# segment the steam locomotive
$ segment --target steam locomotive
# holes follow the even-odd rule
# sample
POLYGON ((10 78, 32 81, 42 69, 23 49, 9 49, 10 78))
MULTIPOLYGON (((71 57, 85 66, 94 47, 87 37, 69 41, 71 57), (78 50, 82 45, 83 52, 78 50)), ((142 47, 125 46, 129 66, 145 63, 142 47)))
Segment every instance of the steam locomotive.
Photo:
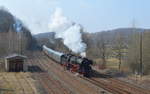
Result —
POLYGON ((92 72, 92 70, 91 65, 93 64, 92 60, 89 60, 89 59, 78 56, 77 56, 70 54, 66 54, 55 51, 49 48, 44 45, 43 48, 44 53, 50 57, 52 59, 63 66, 66 70, 70 70, 69 71, 78 73, 86 77, 90 77, 92 72))

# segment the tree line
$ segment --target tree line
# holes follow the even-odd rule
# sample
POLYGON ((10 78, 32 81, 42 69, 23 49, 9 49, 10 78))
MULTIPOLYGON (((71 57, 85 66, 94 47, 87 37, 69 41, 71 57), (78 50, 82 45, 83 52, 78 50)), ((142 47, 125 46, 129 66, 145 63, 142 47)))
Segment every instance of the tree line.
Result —
POLYGON ((96 63, 100 65, 99 66, 107 67, 107 60, 111 58, 116 58, 118 61, 118 70, 121 71, 126 68, 131 72, 134 73, 142 75, 146 75, 150 73, 150 34, 150 30, 140 29, 134 28, 130 28, 128 29, 122 29, 111 31, 105 31, 91 34, 89 33, 83 34, 83 38, 86 43, 87 43, 88 47, 86 52, 88 57, 94 60, 98 58, 100 59, 100 61, 96 63))

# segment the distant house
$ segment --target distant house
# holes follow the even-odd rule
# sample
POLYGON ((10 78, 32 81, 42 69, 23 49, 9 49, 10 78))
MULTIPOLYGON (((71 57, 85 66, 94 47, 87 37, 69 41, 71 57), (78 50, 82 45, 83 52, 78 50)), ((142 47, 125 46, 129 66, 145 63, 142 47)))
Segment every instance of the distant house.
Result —
POLYGON ((5 68, 7 72, 16 72, 27 71, 27 64, 25 62, 27 58, 27 57, 22 55, 16 54, 12 54, 12 55, 5 57, 5 68))

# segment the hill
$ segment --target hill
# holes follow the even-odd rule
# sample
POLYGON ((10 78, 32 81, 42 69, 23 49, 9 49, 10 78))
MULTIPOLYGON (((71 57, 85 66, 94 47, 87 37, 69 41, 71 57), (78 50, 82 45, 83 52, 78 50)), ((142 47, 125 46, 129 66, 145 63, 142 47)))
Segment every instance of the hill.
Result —
MULTIPOLYGON (((88 56, 92 58, 95 58, 91 56, 97 56, 93 53, 97 53, 92 51, 94 50, 92 49, 95 49, 98 44, 99 40, 100 42, 102 37, 104 41, 105 39, 105 43, 106 41, 108 46, 113 46, 116 42, 116 38, 118 35, 119 33, 122 37, 123 36, 124 41, 127 47, 128 45, 129 44, 131 40, 131 36, 133 31, 137 32, 144 31, 150 31, 150 30, 146 29, 138 28, 121 28, 117 29, 105 31, 103 31, 92 33, 82 32, 82 36, 83 40, 87 45, 87 55, 88 56), (89 50, 91 53, 91 49, 93 54, 91 54, 88 54, 89 50)), ((34 35, 34 36, 37 40, 39 45, 41 46, 45 44, 46 45, 50 47, 58 50, 67 52, 69 51, 65 45, 63 45, 63 43, 61 39, 55 39, 55 33, 53 32, 46 32, 48 33, 43 33, 34 35)))
MULTIPOLYGON (((149 74, 150 72, 149 67, 150 69, 150 62, 149 64, 150 58, 149 59, 150 49, 150 42, 149 44, 150 38, 150 29, 132 28, 119 28, 121 29, 116 29, 112 30, 104 31, 93 33, 82 32, 82 36, 83 42, 87 44, 86 55, 87 57, 93 60, 98 64, 103 66, 107 65, 112 68, 117 68, 120 70, 122 69, 129 70, 134 73, 137 72, 139 75, 141 72, 141 61, 139 60, 143 60, 142 61, 143 74, 149 74)), ((55 39, 54 36, 56 34, 52 33, 45 33, 36 35, 35 36, 40 46, 45 45, 46 45, 51 48, 58 51, 70 53, 70 52, 67 47, 63 45, 62 39, 55 39)))

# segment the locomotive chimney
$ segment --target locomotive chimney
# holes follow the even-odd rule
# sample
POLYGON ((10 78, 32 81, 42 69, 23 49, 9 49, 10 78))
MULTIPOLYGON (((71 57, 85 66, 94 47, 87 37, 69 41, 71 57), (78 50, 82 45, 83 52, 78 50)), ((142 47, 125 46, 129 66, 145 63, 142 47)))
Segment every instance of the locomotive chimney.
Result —
POLYGON ((86 52, 82 52, 80 55, 83 57, 86 57, 86 52))

